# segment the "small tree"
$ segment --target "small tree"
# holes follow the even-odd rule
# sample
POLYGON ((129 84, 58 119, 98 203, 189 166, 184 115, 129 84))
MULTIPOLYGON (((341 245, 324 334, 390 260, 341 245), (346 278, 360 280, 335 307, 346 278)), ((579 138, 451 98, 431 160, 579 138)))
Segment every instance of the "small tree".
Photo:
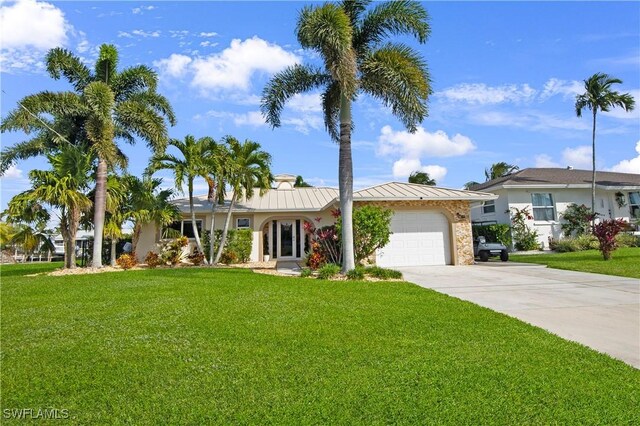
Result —
POLYGON ((436 184, 435 179, 431 178, 427 172, 415 171, 411 173, 408 179, 408 182, 411 183, 426 185, 435 186, 436 184))
POLYGON ((513 234, 513 239, 517 250, 533 250, 538 248, 537 236, 538 236, 537 231, 530 229, 526 222, 528 220, 532 220, 533 218, 527 207, 520 209, 513 207, 510 210, 513 234))
POLYGON ((616 235, 623 231, 628 225, 626 222, 621 219, 608 219, 610 220, 605 220, 593 226, 593 233, 599 241, 599 249, 603 256, 604 260, 608 260, 611 258, 611 254, 618 246, 616 239, 616 235))
MULTIPOLYGON (((371 255, 378 249, 383 247, 389 243, 391 233, 390 228, 390 224, 393 211, 382 207, 371 205, 367 205, 354 209, 353 215, 355 260, 357 265, 371 255)), ((341 229, 341 217, 339 217, 336 226, 339 236, 341 229)))
POLYGON ((588 233, 590 224, 598 214, 593 212, 585 204, 579 205, 574 203, 570 204, 562 215, 562 217, 566 222, 561 225, 561 230, 562 228, 565 237, 569 237, 572 235, 580 236, 588 233))

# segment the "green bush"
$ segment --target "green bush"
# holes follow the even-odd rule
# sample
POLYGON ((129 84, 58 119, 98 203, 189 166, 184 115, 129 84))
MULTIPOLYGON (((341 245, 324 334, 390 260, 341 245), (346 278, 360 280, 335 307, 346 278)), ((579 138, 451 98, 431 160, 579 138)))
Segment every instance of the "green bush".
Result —
POLYGON ((346 276, 348 280, 363 280, 365 276, 364 268, 360 267, 357 267, 347 272, 346 276))
POLYGON ((380 267, 376 266, 372 266, 364 269, 365 274, 379 279, 402 279, 402 273, 398 271, 390 269, 380 267))
POLYGON ((640 237, 632 234, 626 233, 621 233, 615 236, 616 242, 618 247, 640 247, 640 237))
POLYGON ((334 264, 325 264, 325 265, 318 269, 318 279, 329 279, 334 277, 339 274, 341 269, 340 265, 334 264))
POLYGON ((568 205, 568 206, 562 215, 562 217, 565 222, 561 226, 565 237, 569 237, 573 235, 580 236, 588 233, 590 229, 590 222, 598 215, 593 213, 592 213, 590 208, 583 204, 579 205, 573 203, 568 205))
POLYGON ((580 250, 595 250, 599 249, 599 243, 597 238, 591 234, 586 234, 578 236, 574 239, 580 250))
POLYGON ((555 241, 553 245, 553 250, 560 253, 569 252, 574 252, 582 250, 582 249, 576 240, 577 239, 569 238, 559 240, 555 241))
MULTIPOLYGON (((246 263, 250 258, 252 247, 253 235, 251 229, 229 229, 228 232, 225 246, 222 257, 227 252, 232 252, 235 256, 235 261, 231 263, 246 263)), ((214 254, 217 252, 222 235, 222 230, 215 230, 214 235, 214 254)), ((209 249, 208 251, 210 233, 205 232, 206 237, 202 240, 206 240, 206 246, 202 248, 208 256, 209 249)), ((225 263, 221 258, 221 262, 225 263)), ((227 254, 227 259, 230 257, 227 254)))
MULTIPOLYGON (((378 249, 383 247, 389 243, 391 233, 390 228, 391 219, 393 215, 393 211, 379 206, 371 205, 367 205, 353 209, 354 255, 356 263, 360 263, 371 255, 378 249)), ((337 218, 336 227, 336 234, 341 237, 341 216, 337 218)))
POLYGON ((228 250, 223 251, 220 258, 220 262, 226 265, 234 264, 238 263, 239 259, 239 258, 235 251, 226 249, 228 250))
POLYGON ((310 268, 303 268, 300 273, 300 277, 305 278, 310 277, 312 276, 313 272, 310 268))
POLYGON ((188 244, 188 238, 183 236, 174 239, 164 244, 162 250, 161 259, 163 263, 167 263, 173 266, 178 264, 187 257, 183 250, 188 244))
POLYGON ((512 243, 511 229, 510 225, 506 224, 493 224, 489 225, 472 225, 473 240, 480 236, 484 236, 488 241, 493 242, 499 242, 503 244, 508 247, 511 247, 512 243))

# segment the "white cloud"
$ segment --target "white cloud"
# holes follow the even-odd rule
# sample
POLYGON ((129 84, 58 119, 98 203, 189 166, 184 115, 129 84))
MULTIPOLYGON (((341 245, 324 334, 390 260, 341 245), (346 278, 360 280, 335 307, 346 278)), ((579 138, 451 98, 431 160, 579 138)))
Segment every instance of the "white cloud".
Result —
POLYGON ((517 85, 513 84, 493 87, 487 85, 483 83, 463 83, 436 93, 436 96, 450 101, 461 102, 465 102, 471 104, 481 104, 479 105, 506 103, 522 103, 529 102, 535 98, 537 91, 527 84, 517 85))
POLYGON ((192 62, 191 58, 187 56, 178 54, 173 54, 168 58, 162 59, 158 61, 154 61, 153 64, 155 67, 159 68, 161 74, 174 78, 180 78, 186 73, 188 65, 192 62))
POLYGON ((46 50, 54 47, 66 45, 67 40, 67 32, 70 28, 64 17, 64 13, 52 4, 30 0, 20 0, 10 4, 4 3, 0 9, 0 31, 2 42, 2 49, 18 49, 30 47, 40 50, 46 50))
POLYGON ((117 36, 120 38, 134 38, 135 36, 145 38, 156 38, 160 37, 161 33, 162 32, 158 30, 154 31, 146 31, 137 29, 130 32, 119 31, 117 36))
POLYGON ((239 126, 246 125, 255 126, 253 127, 265 126, 266 124, 262 115, 261 111, 251 111, 244 114, 236 114, 234 117, 234 123, 239 126))
POLYGON ((575 80, 567 81, 554 78, 550 78, 544 85, 542 93, 540 95, 540 100, 545 100, 553 96, 560 95, 567 99, 573 99, 575 96, 584 92, 584 83, 575 80))
POLYGON ((22 170, 18 168, 14 165, 11 165, 5 172, 2 176, 3 179, 19 179, 23 178, 22 170))
POLYGON ((314 94, 296 94, 287 102, 287 106, 295 111, 302 112, 318 112, 322 111, 322 103, 321 96, 318 92, 314 94))
POLYGON ((206 37, 204 38, 214 37, 218 35, 218 33, 214 32, 201 32, 199 35, 199 37, 206 37))
POLYGON ((150 11, 155 9, 155 6, 150 5, 148 6, 143 6, 137 7, 132 9, 132 13, 135 14, 143 14, 145 10, 146 11, 150 11))
POLYGON ((285 50, 277 44, 273 44, 254 36, 253 38, 244 40, 236 39, 232 40, 230 47, 217 54, 195 59, 191 65, 194 72, 194 77, 192 83, 195 87, 205 90, 234 89, 247 90, 250 86, 250 81, 255 73, 263 72, 273 74, 288 66, 296 64, 300 61, 299 57, 285 50))
POLYGON ((555 168, 560 167, 562 166, 558 163, 554 162, 550 156, 546 154, 539 154, 534 157, 534 167, 541 168, 555 168))
POLYGON ((284 125, 293 126, 295 130, 306 135, 310 133, 310 129, 319 130, 323 127, 323 119, 319 115, 309 114, 304 114, 299 117, 286 117, 281 120, 281 123, 284 125))
POLYGON ((418 171, 426 172, 429 176, 437 182, 443 179, 447 175, 447 170, 445 167, 437 165, 432 165, 422 166, 420 159, 408 158, 403 158, 394 162, 392 170, 393 176, 394 178, 405 179, 412 173, 418 171))
POLYGON ((635 148, 637 155, 636 157, 629 160, 623 160, 611 168, 611 171, 625 173, 629 173, 640 174, 640 139, 636 144, 635 148))
POLYGON ((576 168, 589 168, 592 164, 592 150, 591 146, 584 145, 586 146, 579 146, 575 148, 565 148, 562 153, 562 158, 566 165, 576 168))
POLYGON ((200 46, 205 47, 214 47, 218 45, 220 43, 214 42, 207 40, 204 41, 199 43, 200 46))
POLYGON ((469 138, 460 134, 457 134, 450 138, 444 131, 439 130, 433 133, 427 132, 421 125, 414 134, 404 131, 394 131, 389 125, 382 127, 378 142, 378 155, 400 154, 402 158, 419 158, 425 155, 439 157, 446 157, 463 155, 474 150, 476 147, 469 138))

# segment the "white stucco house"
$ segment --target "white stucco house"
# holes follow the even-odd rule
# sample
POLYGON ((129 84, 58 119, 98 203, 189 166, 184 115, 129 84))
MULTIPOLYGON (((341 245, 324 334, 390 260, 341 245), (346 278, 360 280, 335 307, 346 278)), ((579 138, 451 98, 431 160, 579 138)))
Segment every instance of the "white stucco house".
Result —
MULTIPOLYGON (((592 171, 567 168, 527 168, 506 176, 473 186, 472 190, 493 193, 499 197, 494 200, 490 200, 475 204, 471 211, 472 223, 486 224, 495 223, 510 224, 509 210, 513 207, 520 208, 528 207, 534 218, 527 224, 538 231, 538 241, 547 248, 549 236, 558 240, 562 235, 562 214, 570 203, 591 207, 591 191, 592 171)), ((596 176, 596 210, 600 219, 619 218, 628 221, 640 217, 640 169, 637 174, 606 172, 597 171, 596 176)))
MULTIPOLYGON (((390 243, 376 253, 376 263, 381 266, 465 264, 473 263, 470 207, 473 202, 487 202, 498 197, 492 194, 406 183, 390 182, 354 192, 354 206, 371 203, 387 207, 394 211, 391 224, 392 235, 390 243)), ((335 223, 331 211, 339 206, 338 189, 327 187, 295 188, 295 175, 276 175, 274 187, 261 196, 256 192, 253 198, 240 200, 234 208, 231 228, 249 228, 254 232, 250 261, 261 261, 266 253, 273 259, 284 260, 300 260, 305 257, 304 248, 305 236, 302 224, 306 221, 323 226, 335 223)), ((137 251, 138 259, 142 261, 148 251, 155 251, 162 233, 154 224, 148 224, 143 228, 137 251)), ((180 231, 194 244, 188 198, 174 200, 184 218, 171 226, 180 231)), ((196 226, 200 230, 209 228, 212 206, 204 195, 195 198, 196 226)), ((215 206, 215 229, 222 229, 231 197, 230 193, 224 205, 215 206)))

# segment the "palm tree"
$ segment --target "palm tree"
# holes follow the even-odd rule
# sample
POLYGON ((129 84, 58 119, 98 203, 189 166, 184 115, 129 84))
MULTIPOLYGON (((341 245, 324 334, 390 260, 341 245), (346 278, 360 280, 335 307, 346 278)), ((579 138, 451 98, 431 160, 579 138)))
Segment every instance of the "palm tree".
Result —
POLYGON ((505 162, 499 162, 493 164, 489 169, 485 169, 485 175, 486 181, 488 181, 509 175, 515 171, 519 170, 519 167, 516 165, 512 165, 505 162))
POLYGON ((470 188, 476 185, 479 185, 479 183, 475 181, 468 181, 470 182, 466 182, 463 186, 465 190, 470 190, 470 188))
POLYGON ((83 213, 90 209, 92 202, 85 194, 89 181, 88 174, 92 166, 92 155, 87 155, 86 151, 72 146, 67 146, 62 149, 60 153, 47 156, 53 169, 49 170, 32 170, 29 175, 32 184, 32 188, 13 197, 9 204, 8 210, 11 215, 16 216, 28 206, 40 203, 47 204, 60 210, 60 229, 65 243, 65 268, 75 268, 75 244, 78 227, 83 213))
POLYGON ((44 153, 63 142, 74 144, 74 140, 45 133, 42 128, 50 129, 48 115, 61 119, 61 123, 79 130, 74 135, 82 142, 88 142, 96 152, 98 158, 96 172, 94 219, 94 243, 92 267, 102 267, 101 253, 106 205, 106 183, 108 166, 123 165, 123 157, 114 139, 134 143, 137 135, 156 151, 163 151, 168 138, 165 118, 171 125, 175 124, 175 117, 167 100, 156 92, 157 76, 150 68, 140 65, 117 71, 118 52, 115 46, 105 44, 100 47, 100 52, 93 73, 74 53, 62 48, 51 49, 46 58, 47 71, 53 79, 64 77, 73 87, 73 92, 42 92, 26 97, 19 102, 20 107, 10 113, 2 125, 2 131, 20 129, 26 132, 36 132, 36 137, 9 150, 10 158, 0 164, 2 170, 16 160, 44 153))
MULTIPOLYGON (((226 183, 229 185, 233 192, 232 198, 230 202, 219 246, 214 261, 217 264, 220 260, 225 245, 233 209, 237 200, 243 197, 250 198, 254 195, 254 189, 260 189, 260 196, 270 189, 273 179, 270 169, 271 163, 271 157, 267 152, 262 151, 259 143, 248 140, 242 143, 230 135, 224 138, 224 140, 228 147, 230 154, 228 167, 226 175, 226 183)), ((214 236, 212 233, 211 237, 213 240, 214 236)))
POLYGON ((170 201, 174 191, 169 189, 165 190, 161 190, 162 179, 145 176, 141 179, 135 176, 128 175, 124 177, 129 197, 125 204, 126 208, 123 209, 123 213, 127 219, 132 220, 134 224, 132 240, 132 251, 137 257, 137 248, 142 229, 145 224, 154 223, 159 229, 163 229, 176 220, 180 218, 180 212, 176 205, 170 201))
POLYGON ((209 257, 208 261, 210 265, 214 266, 215 220, 216 206, 223 204, 226 193, 226 183, 227 177, 230 173, 233 160, 227 144, 219 144, 212 140, 207 149, 203 159, 208 174, 204 177, 208 186, 208 194, 207 199, 211 206, 209 249, 209 257))
POLYGON ((50 231, 45 229, 43 224, 38 225, 34 228, 27 224, 18 224, 16 231, 10 238, 11 243, 15 244, 21 247, 26 259, 31 256, 37 249, 41 252, 46 251, 53 251, 55 248, 49 237, 50 231))
POLYGON ((294 187, 311 187, 313 186, 304 181, 303 177, 299 175, 297 175, 295 180, 294 187))
POLYGON ((353 173, 351 143, 352 119, 351 108, 359 93, 365 93, 384 102, 411 132, 415 132, 419 123, 427 116, 427 99, 431 92, 430 80, 426 64, 416 51, 403 44, 385 42, 389 35, 409 35, 415 37, 420 44, 426 42, 430 29, 426 10, 417 2, 405 0, 381 3, 367 11, 368 0, 361 0, 304 7, 300 13, 297 25, 297 38, 302 47, 317 52, 324 63, 323 69, 308 65, 294 65, 275 75, 264 89, 261 108, 267 122, 274 127, 280 126, 280 116, 287 100, 299 93, 322 88, 322 102, 325 126, 332 139, 339 143, 339 193, 342 221, 343 272, 353 269, 355 265, 353 242, 353 173))
POLYGON ((596 73, 584 81, 585 93, 576 96, 575 110, 578 117, 581 117, 583 109, 588 109, 592 111, 593 122, 592 127, 592 189, 591 210, 595 213, 595 192, 596 170, 595 138, 596 134, 596 117, 598 110, 605 112, 617 106, 623 108, 628 112, 633 110, 635 105, 634 98, 628 93, 621 94, 616 91, 612 91, 613 84, 622 84, 622 80, 615 78, 603 73, 596 73))
POLYGON ((436 181, 429 176, 428 173, 419 171, 415 171, 409 176, 408 181, 410 183, 435 186, 436 185, 436 181))
POLYGON ((179 192, 183 192, 183 186, 186 182, 187 186, 191 218, 195 241, 199 252, 203 252, 200 236, 196 224, 196 219, 193 200, 194 184, 194 180, 198 177, 206 177, 209 175, 207 165, 204 160, 207 155, 211 145, 216 143, 211 137, 204 137, 197 139, 191 135, 186 135, 184 142, 177 139, 171 139, 168 144, 175 147, 182 154, 182 159, 174 155, 165 153, 155 155, 151 160, 146 172, 151 175, 157 171, 162 170, 172 170, 174 175, 174 183, 179 192))

